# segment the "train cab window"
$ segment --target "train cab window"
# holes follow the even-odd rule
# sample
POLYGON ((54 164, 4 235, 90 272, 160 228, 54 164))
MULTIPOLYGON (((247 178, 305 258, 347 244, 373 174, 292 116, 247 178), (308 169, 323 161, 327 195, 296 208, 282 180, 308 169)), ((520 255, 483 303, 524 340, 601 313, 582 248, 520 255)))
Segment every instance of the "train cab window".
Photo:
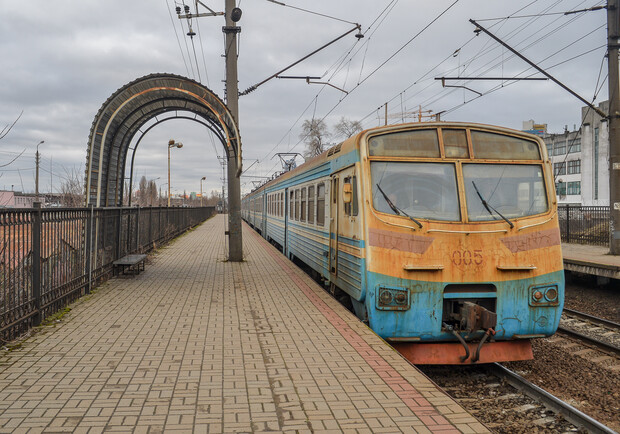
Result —
POLYGON ((299 189, 295 190, 295 196, 294 194, 295 200, 295 209, 294 220, 299 221, 299 210, 300 206, 299 197, 299 189))
POLYGON ((307 192, 306 188, 302 188, 301 191, 300 213, 300 221, 305 222, 306 220, 306 208, 307 210, 306 193, 307 192))
POLYGON ((314 220, 315 208, 314 206, 315 202, 315 187, 313 186, 309 186, 308 189, 308 223, 313 224, 314 224, 314 220))
POLYGON ((369 156, 412 157, 439 158, 440 154, 438 135, 436 129, 420 129, 386 134, 373 137, 369 140, 369 156))
POLYGON ((289 203, 289 219, 293 220, 294 210, 294 192, 292 191, 290 192, 289 203))
POLYGON ((522 160, 540 160, 541 156, 539 148, 537 143, 533 141, 501 134, 472 130, 471 133, 473 152, 476 159, 522 160))
POLYGON ((463 171, 468 217, 470 221, 484 221, 503 220, 502 216, 508 219, 516 218, 543 213, 548 210, 548 206, 542 168, 540 165, 512 164, 463 164, 463 171))
POLYGON ((466 132, 465 130, 457 130, 443 129, 442 133, 444 145, 445 158, 469 158, 469 153, 466 132))
POLYGON ((317 185, 317 225, 324 226, 325 220, 325 183, 321 183, 317 185))
POLYGON ((372 192, 373 206, 377 211, 389 214, 402 214, 417 218, 426 218, 431 220, 452 221, 461 221, 457 191, 456 172, 454 164, 447 163, 392 162, 372 161, 371 166, 372 192), (398 212, 389 205, 388 201, 392 203, 398 212))

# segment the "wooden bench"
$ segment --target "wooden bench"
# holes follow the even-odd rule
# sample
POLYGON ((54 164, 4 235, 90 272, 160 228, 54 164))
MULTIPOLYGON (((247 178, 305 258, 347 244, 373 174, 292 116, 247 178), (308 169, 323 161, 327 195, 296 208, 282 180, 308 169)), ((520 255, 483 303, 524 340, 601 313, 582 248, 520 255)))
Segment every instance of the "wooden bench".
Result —
POLYGON ((147 255, 145 254, 131 254, 123 257, 113 262, 113 276, 117 275, 119 269, 122 269, 122 274, 126 274, 126 270, 129 269, 131 272, 131 274, 139 274, 141 270, 139 266, 142 266, 142 272, 145 268, 145 262, 147 255))

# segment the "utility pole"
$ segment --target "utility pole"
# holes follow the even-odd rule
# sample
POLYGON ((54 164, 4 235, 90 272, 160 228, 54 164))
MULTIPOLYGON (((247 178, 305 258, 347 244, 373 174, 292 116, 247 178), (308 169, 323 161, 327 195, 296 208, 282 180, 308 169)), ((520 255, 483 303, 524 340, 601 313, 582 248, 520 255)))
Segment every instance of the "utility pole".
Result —
POLYGON ((43 144, 44 142, 45 141, 41 141, 37 144, 35 157, 36 167, 35 192, 36 200, 38 203, 39 201, 39 172, 40 160, 39 145, 43 144))
POLYGON ((610 255, 620 255, 620 98, 619 93, 620 79, 618 59, 619 51, 620 23, 620 14, 618 8, 619 0, 608 0, 607 5, 608 37, 608 63, 609 121, 609 153, 610 159, 609 163, 610 201, 610 255))
MULTIPOLYGON (((237 45, 237 35, 242 28, 236 26, 236 22, 240 19, 241 12, 236 6, 236 0, 225 0, 225 14, 226 24, 222 29, 225 35, 226 81, 226 103, 239 128, 238 98, 237 45)), ((243 261, 242 227, 241 222, 240 177, 236 177, 237 169, 236 159, 231 146, 228 150, 228 187, 229 209, 229 261, 238 262, 243 261)))

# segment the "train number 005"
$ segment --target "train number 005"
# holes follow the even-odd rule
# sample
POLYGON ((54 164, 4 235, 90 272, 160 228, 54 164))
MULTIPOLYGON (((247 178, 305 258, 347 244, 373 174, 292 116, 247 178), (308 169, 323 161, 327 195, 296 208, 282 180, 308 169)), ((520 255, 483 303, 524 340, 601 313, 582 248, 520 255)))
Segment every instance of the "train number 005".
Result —
POLYGON ((460 266, 481 265, 483 262, 482 250, 454 250, 451 255, 451 262, 456 266, 460 266))

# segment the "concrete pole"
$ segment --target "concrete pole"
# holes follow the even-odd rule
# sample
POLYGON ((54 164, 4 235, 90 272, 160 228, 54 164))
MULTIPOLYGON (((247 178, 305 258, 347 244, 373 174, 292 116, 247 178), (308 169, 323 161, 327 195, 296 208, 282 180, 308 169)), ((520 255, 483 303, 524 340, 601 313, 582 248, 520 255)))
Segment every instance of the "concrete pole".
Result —
MULTIPOLYGON (((240 30, 232 20, 231 15, 233 10, 236 6, 236 0, 226 0, 225 7, 226 26, 222 29, 226 37, 225 45, 226 69, 226 87, 227 105, 239 127, 238 98, 237 50, 237 34, 240 30)), ((228 157, 228 184, 229 206, 229 261, 240 262, 243 260, 243 252, 241 218, 240 178, 236 176, 237 170, 237 166, 235 156, 231 148, 229 148, 228 157)))
POLYGON ((619 93, 620 81, 618 58, 619 53, 618 46, 620 31, 620 14, 618 8, 619 0, 608 0, 607 7, 608 29, 608 68, 609 77, 608 81, 609 97, 609 145, 610 167, 610 254, 620 255, 620 97, 619 93))
POLYGON ((170 139, 168 146, 168 190, 167 207, 170 207, 171 196, 170 179, 170 152, 171 147, 174 142, 170 139))

